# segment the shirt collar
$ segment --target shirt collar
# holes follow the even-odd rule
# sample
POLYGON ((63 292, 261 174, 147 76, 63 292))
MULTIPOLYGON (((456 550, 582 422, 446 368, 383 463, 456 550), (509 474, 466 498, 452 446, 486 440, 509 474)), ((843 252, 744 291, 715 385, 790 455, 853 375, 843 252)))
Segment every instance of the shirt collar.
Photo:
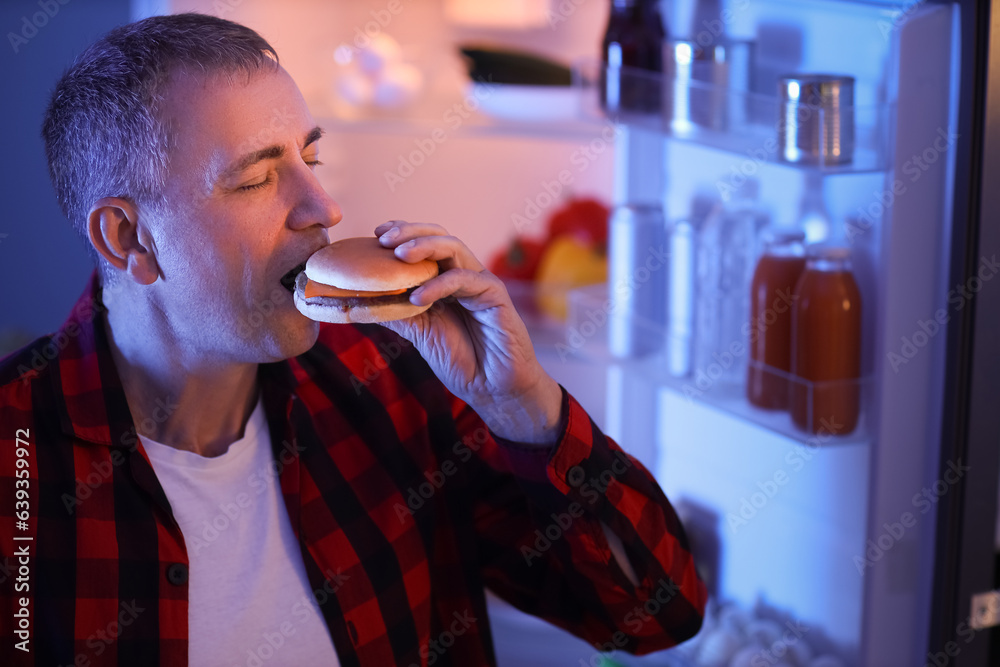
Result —
MULTIPOLYGON (((61 427, 64 433, 78 439, 107 446, 134 447, 137 439, 136 430, 120 378, 112 356, 105 326, 107 312, 96 270, 89 277, 87 285, 71 312, 51 341, 58 351, 52 362, 56 371, 52 374, 61 427)), ((258 365, 258 380, 268 404, 277 407, 291 399, 299 382, 288 360, 258 365)))
POLYGON ((101 298, 101 290, 95 270, 68 317, 51 339, 59 354, 53 359, 52 388, 56 396, 61 427, 64 433, 79 439, 105 445, 134 443, 134 430, 123 388, 111 355, 104 327, 104 320, 107 310, 101 298), (133 440, 122 440, 131 431, 133 440))

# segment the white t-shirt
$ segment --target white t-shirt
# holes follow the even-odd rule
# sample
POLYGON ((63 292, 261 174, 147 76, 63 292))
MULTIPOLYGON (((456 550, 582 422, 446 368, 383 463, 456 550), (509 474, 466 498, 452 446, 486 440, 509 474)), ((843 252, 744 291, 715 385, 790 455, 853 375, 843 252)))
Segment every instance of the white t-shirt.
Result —
POLYGON ((209 458, 140 437, 185 539, 189 560, 189 665, 217 667, 276 667, 286 665, 340 665, 330 635, 311 591, 297 539, 291 527, 275 468, 263 403, 259 400, 245 428, 244 437, 232 443, 224 454, 209 458))

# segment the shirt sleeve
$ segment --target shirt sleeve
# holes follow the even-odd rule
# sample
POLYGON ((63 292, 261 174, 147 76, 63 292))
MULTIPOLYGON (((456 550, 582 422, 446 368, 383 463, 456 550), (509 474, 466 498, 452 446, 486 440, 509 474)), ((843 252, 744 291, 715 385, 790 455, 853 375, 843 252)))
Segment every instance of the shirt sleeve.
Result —
MULTIPOLYGON (((563 389, 564 429, 557 443, 549 448, 508 442, 493 434, 478 453, 485 464, 477 474, 474 516, 476 536, 487 586, 516 607, 559 626, 604 651, 621 650, 638 655, 669 648, 695 635, 701 627, 707 594, 698 575, 684 530, 675 512, 650 472, 599 430, 576 400, 563 389), (640 585, 634 586, 616 561, 600 523, 604 522, 621 540, 640 585)), ((455 417, 461 432, 484 428, 476 413, 456 398, 455 417)))

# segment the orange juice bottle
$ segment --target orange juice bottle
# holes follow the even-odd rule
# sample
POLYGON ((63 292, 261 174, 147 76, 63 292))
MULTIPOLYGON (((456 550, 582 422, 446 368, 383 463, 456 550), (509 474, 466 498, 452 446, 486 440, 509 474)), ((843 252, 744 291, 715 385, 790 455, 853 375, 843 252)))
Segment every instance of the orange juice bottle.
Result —
POLYGON ((794 423, 808 432, 844 435, 853 431, 857 425, 859 413, 859 384, 861 360, 861 297, 851 270, 848 248, 839 246, 813 246, 808 249, 806 266, 798 282, 792 309, 792 367, 791 412, 794 423))
POLYGON ((803 242, 805 237, 804 232, 791 230, 774 230, 767 234, 764 252, 756 267, 751 285, 750 334, 750 360, 747 377, 747 398, 754 406, 774 410, 787 410, 789 405, 788 375, 791 371, 792 335, 792 323, 791 308, 797 284, 806 264, 803 242))

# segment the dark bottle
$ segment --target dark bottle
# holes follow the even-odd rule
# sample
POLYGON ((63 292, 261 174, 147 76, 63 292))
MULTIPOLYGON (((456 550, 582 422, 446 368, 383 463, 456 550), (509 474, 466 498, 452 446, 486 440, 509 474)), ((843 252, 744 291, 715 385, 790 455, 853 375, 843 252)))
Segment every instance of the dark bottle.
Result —
POLYGON ((625 111, 656 113, 661 109, 661 76, 663 69, 662 47, 667 35, 659 5, 659 0, 612 0, 608 24, 602 45, 602 55, 603 65, 600 84, 601 104, 606 111, 613 114, 625 111))

